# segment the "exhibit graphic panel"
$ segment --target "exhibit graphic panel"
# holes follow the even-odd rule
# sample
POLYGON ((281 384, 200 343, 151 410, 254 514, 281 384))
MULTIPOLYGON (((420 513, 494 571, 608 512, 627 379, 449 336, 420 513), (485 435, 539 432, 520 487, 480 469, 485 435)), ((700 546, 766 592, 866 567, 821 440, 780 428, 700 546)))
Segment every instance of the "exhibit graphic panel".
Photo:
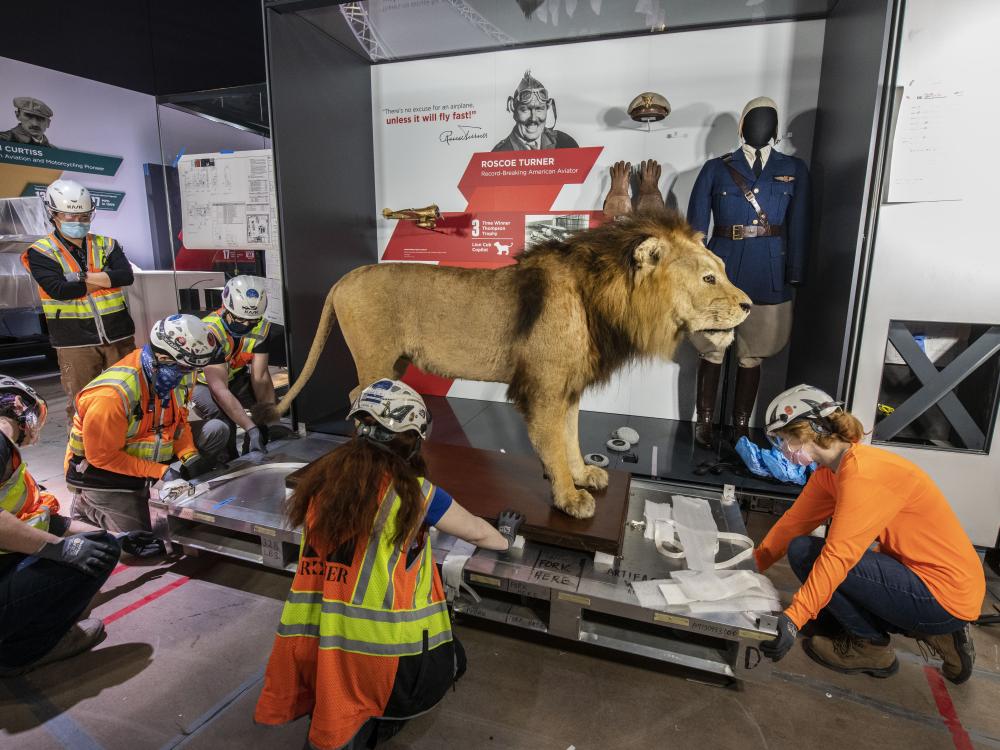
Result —
POLYGON ((282 284, 276 195, 272 151, 267 149, 226 153, 194 154, 182 155, 178 161, 184 246, 204 249, 265 251, 269 301, 266 317, 272 322, 283 324, 282 284))
MULTIPOLYGON (((609 167, 615 162, 654 159, 664 166, 660 186, 668 207, 684 209, 703 162, 738 148, 737 123, 743 104, 762 94, 775 99, 781 114, 779 151, 809 159, 824 33, 822 20, 689 32, 497 52, 372 66, 376 198, 379 211, 395 216, 406 209, 433 209, 421 221, 378 217, 379 258, 383 262, 413 261, 473 267, 496 267, 513 263, 526 246, 605 221, 601 208, 610 185, 609 167), (655 124, 631 121, 625 109, 643 91, 660 92, 672 103, 672 113, 655 124)), ((654 417, 691 419, 696 354, 684 343, 675 362, 635 362, 615 375, 608 384, 584 393, 583 409, 654 417)), ((503 401, 505 385, 427 378, 410 380, 425 393, 503 401)), ((760 399, 766 401, 783 387, 787 356, 780 355, 767 362, 760 399)))

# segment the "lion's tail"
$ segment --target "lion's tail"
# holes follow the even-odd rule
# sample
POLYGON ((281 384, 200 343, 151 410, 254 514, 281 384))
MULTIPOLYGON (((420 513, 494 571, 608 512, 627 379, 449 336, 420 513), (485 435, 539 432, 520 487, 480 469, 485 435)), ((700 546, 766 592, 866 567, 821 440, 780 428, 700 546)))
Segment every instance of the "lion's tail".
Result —
POLYGON ((336 315, 334 303, 334 294, 338 284, 334 284, 330 289, 326 297, 316 333, 312 342, 310 350, 302 370, 283 398, 276 404, 255 404, 251 410, 251 417, 255 424, 261 425, 275 422, 289 410, 292 402, 305 387, 313 373, 318 363, 327 339, 336 321, 336 315))

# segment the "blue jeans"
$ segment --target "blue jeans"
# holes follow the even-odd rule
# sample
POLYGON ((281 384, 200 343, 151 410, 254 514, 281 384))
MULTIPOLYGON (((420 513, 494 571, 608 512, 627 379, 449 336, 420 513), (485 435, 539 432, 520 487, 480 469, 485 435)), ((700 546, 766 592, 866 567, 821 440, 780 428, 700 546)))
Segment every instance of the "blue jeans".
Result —
POLYGON ((111 569, 96 578, 71 567, 51 560, 13 553, 0 556, 0 667, 17 668, 43 657, 78 620, 110 574, 111 569))
MULTIPOLYGON (((871 551, 865 553, 836 590, 830 601, 822 611, 830 614, 850 633, 858 637, 873 640, 885 640, 890 633, 946 634, 961 629, 967 623, 952 615, 939 604, 922 580, 910 569, 891 556, 871 551)), ((805 582, 825 544, 825 539, 809 536, 801 536, 792 540, 787 551, 788 563, 800 581, 805 582)))

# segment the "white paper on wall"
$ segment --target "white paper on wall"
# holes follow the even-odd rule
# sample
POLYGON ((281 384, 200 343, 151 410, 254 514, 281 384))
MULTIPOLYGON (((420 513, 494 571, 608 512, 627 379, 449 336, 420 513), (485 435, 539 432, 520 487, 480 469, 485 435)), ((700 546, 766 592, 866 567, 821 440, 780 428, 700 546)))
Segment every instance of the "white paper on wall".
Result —
POLYGON ((266 317, 272 323, 283 324, 283 299, 279 232, 272 152, 268 149, 227 153, 190 154, 182 156, 178 163, 181 199, 183 238, 186 247, 201 249, 246 249, 264 252, 269 300, 266 317))
POLYGON ((889 188, 887 202, 896 203, 960 200, 964 197, 962 188, 969 183, 962 179, 960 159, 957 150, 957 143, 963 129, 964 91, 958 81, 914 79, 905 84, 900 104, 892 147, 889 188))

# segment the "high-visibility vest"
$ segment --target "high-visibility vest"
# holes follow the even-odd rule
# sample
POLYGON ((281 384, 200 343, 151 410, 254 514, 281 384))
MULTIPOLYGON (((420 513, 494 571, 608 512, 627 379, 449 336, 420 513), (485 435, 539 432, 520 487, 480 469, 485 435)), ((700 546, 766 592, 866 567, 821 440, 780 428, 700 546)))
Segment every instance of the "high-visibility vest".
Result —
MULTIPOLYGON (((225 308, 221 308, 203 318, 203 322, 213 330, 219 341, 223 342, 225 357, 228 367, 228 381, 232 381, 252 360, 256 347, 267 340, 270 331, 271 323, 261 318, 252 330, 238 340, 231 335, 225 327, 222 318, 225 308)), ((198 370, 197 383, 207 384, 203 371, 198 370)))
MULTIPOLYGON (((310 742, 318 748, 341 747, 371 716, 382 716, 391 695, 400 658, 423 654, 454 640, 445 595, 428 538, 412 549, 410 565, 406 564, 411 543, 393 544, 401 501, 390 483, 382 498, 369 536, 335 550, 317 552, 308 542, 308 531, 304 532, 299 563, 280 621, 254 718, 260 724, 281 724, 311 712, 310 742)), ((420 479, 425 513, 435 488, 428 480, 420 479)))
MULTIPOLYGON (((24 522, 43 531, 48 531, 51 513, 58 511, 58 504, 55 499, 42 493, 23 460, 17 447, 6 435, 0 432, 0 439, 7 441, 11 449, 11 473, 7 480, 0 483, 0 509, 9 512, 24 522)), ((0 549, 0 554, 6 554, 5 550, 0 549)), ((4 473, 1 466, 0 475, 4 473)))
MULTIPOLYGON (((193 374, 187 374, 173 390, 166 406, 150 387, 141 365, 141 350, 137 349, 92 380, 80 393, 96 388, 109 386, 115 389, 120 397, 122 409, 128 420, 127 433, 122 436, 123 450, 130 455, 145 460, 160 463, 174 460, 174 443, 185 423, 180 418, 186 409, 194 386, 193 374)), ((85 451, 81 417, 78 410, 74 418, 69 440, 69 450, 74 456, 85 457, 85 451)))
MULTIPOLYGON (((120 287, 101 289, 73 299, 59 300, 51 298, 39 284, 38 290, 52 345, 56 347, 89 346, 116 341, 134 335, 134 324, 128 311, 126 296, 120 287)), ((59 264, 64 273, 79 273, 82 269, 71 251, 64 246, 54 232, 36 241, 21 257, 22 263, 30 271, 29 251, 33 249, 59 264)), ((89 233, 85 240, 88 267, 86 271, 94 273, 102 271, 115 244, 114 238, 89 233)))

